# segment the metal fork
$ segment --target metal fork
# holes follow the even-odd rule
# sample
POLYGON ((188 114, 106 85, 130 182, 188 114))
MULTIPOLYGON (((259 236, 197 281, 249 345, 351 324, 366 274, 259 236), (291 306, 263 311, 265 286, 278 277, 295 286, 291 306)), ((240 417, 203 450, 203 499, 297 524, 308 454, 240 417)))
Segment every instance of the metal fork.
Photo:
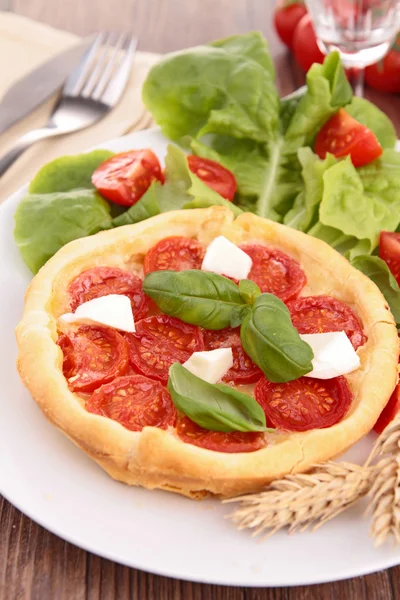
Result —
POLYGON ((65 82, 58 100, 46 125, 42 128, 33 130, 24 135, 17 140, 14 147, 0 159, 0 178, 21 154, 37 141, 47 138, 76 131, 88 127, 103 118, 118 102, 127 84, 137 44, 137 40, 129 34, 102 33, 98 34, 82 58, 80 62, 65 82))

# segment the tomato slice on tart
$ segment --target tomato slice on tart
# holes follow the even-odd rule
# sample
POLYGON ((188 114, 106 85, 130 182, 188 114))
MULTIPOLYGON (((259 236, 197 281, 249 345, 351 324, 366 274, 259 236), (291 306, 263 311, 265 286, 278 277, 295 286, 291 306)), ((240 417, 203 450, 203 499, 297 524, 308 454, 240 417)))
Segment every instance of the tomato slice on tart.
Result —
POLYGON ((349 155, 355 167, 359 167, 367 164, 375 160, 382 154, 383 150, 378 140, 373 132, 350 116, 342 107, 338 112, 329 119, 323 126, 317 135, 315 142, 315 152, 323 160, 328 152, 339 158, 344 156, 349 155))
POLYGON ((193 155, 189 155, 188 158, 189 169, 196 175, 209 187, 226 199, 232 201, 235 195, 237 184, 236 179, 233 173, 219 163, 209 159, 193 155))
POLYGON ((133 313, 136 321, 146 316, 148 312, 150 304, 150 300, 144 293, 142 289, 142 282, 140 278, 133 274, 114 267, 96 267, 83 272, 72 281, 68 289, 71 299, 71 310, 75 310, 81 304, 95 298, 111 294, 119 294, 128 296, 131 301, 133 313))
POLYGON ((387 426, 394 418, 400 410, 400 384, 397 384, 387 404, 383 410, 373 428, 376 433, 381 434, 387 426))
POLYGON ((253 363, 249 356, 245 352, 242 346, 240 338, 240 328, 228 328, 220 330, 203 330, 204 346, 206 351, 222 348, 232 348, 233 359, 234 363, 232 368, 226 374, 223 378, 223 381, 238 384, 245 384, 254 383, 259 380, 263 374, 259 367, 253 363))
POLYGON ((101 164, 94 172, 92 176, 92 182, 102 196, 117 204, 125 206, 130 206, 136 203, 148 189, 153 181, 164 181, 159 160, 155 154, 149 149, 133 150, 126 152, 116 154, 101 164))
POLYGON ((239 247, 250 256, 253 262, 248 278, 256 283, 260 288, 262 292, 268 292, 276 295, 284 302, 296 297, 300 292, 306 283, 306 275, 298 262, 279 250, 266 246, 254 244, 244 244, 239 247))
POLYGON ((196 351, 201 351, 205 348, 201 329, 196 326, 184 323, 178 319, 164 315, 158 315, 145 318, 136 324, 136 332, 132 334, 124 334, 130 346, 130 362, 136 371, 146 376, 166 384, 168 380, 169 368, 175 362, 184 363, 196 351))
POLYGON ((266 446, 265 436, 261 433, 255 432, 241 432, 237 431, 229 432, 222 432, 206 430, 185 416, 177 421, 177 433, 180 439, 184 442, 210 450, 227 453, 248 452, 252 452, 260 449, 266 446))
POLYGON ((63 372, 68 382, 70 389, 75 392, 91 392, 102 385, 125 373, 129 364, 129 347, 123 336, 115 330, 110 328, 82 326, 75 333, 61 334, 57 342, 63 352, 63 372))
POLYGON ((288 303, 287 306, 291 315, 292 322, 295 328, 302 334, 344 331, 349 338, 355 350, 367 341, 367 337, 364 335, 361 323, 354 311, 346 304, 332 297, 323 295, 315 296, 301 297, 288 303))
POLYGON ((305 377, 286 383, 272 383, 262 377, 255 387, 255 398, 262 407, 266 415, 267 425, 280 430, 299 432, 330 427, 339 422, 346 415, 352 400, 352 394, 345 378, 341 376, 332 379, 324 380, 305 377))
POLYGON ((380 235, 379 246, 379 257, 385 261, 398 284, 400 285, 400 233, 392 232, 382 231, 380 235))
POLYGON ((95 390, 92 395, 86 402, 86 408, 89 412, 107 417, 116 421, 131 431, 141 431, 144 427, 149 426, 165 429, 175 424, 176 418, 176 409, 167 390, 158 382, 138 374, 119 377, 95 390))
POLYGON ((163 270, 169 270, 178 271, 194 269, 200 269, 205 252, 204 246, 195 239, 177 236, 174 236, 165 238, 159 242, 148 251, 144 260, 144 273, 146 274, 154 271, 163 270))

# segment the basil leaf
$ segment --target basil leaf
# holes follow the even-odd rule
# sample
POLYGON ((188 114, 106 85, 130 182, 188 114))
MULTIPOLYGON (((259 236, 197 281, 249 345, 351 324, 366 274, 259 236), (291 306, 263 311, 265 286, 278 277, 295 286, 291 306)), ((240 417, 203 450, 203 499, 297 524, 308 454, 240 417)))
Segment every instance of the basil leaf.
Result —
POLYGON ((237 431, 247 432, 254 431, 266 431, 266 423, 264 411, 254 398, 238 391, 230 386, 219 384, 211 384, 194 375, 179 363, 174 363, 170 368, 169 373, 168 388, 173 402, 178 409, 199 425, 209 430, 226 432, 237 431))
POLYGON ((246 304, 250 305, 254 304, 255 300, 262 293, 259 287, 256 283, 248 279, 244 279, 239 281, 239 291, 242 298, 246 304))
POLYGON ((289 311, 283 302, 273 294, 263 293, 256 300, 250 313, 245 317, 241 327, 241 340, 244 350, 250 357, 262 370, 268 379, 273 382, 285 382, 296 379, 312 370, 311 362, 313 355, 311 348, 306 342, 302 341, 297 331, 292 324, 289 311))
POLYGON ((242 299, 237 285, 227 278, 214 273, 197 270, 190 270, 178 272, 165 270, 148 273, 143 282, 143 289, 146 294, 155 301, 158 306, 165 314, 176 317, 187 323, 201 326, 208 329, 218 330, 226 327, 239 325, 249 309, 242 299))

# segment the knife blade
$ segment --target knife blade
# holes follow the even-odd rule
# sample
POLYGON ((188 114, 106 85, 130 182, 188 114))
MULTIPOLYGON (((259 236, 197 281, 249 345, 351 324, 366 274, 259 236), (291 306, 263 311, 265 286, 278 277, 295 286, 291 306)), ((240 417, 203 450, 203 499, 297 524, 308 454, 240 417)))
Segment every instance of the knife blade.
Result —
POLYGON ((85 39, 84 43, 79 43, 58 54, 40 65, 27 75, 18 80, 12 87, 7 90, 0 103, 0 135, 18 121, 26 116, 56 92, 62 85, 64 81, 87 48, 91 40, 85 39))

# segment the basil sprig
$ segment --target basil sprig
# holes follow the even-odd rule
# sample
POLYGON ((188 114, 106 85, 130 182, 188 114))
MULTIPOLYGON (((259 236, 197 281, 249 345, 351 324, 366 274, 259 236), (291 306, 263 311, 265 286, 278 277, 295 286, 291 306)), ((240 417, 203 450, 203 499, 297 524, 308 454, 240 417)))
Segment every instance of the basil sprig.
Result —
POLYGON ((251 280, 244 279, 239 281, 239 292, 242 298, 246 304, 250 305, 254 304, 257 297, 261 294, 261 290, 257 284, 251 280))
POLYGON ((264 411, 255 399, 226 385, 216 384, 211 384, 194 375, 179 363, 174 363, 169 370, 168 390, 176 407, 193 421, 206 429, 214 431, 231 432, 231 431, 254 432, 267 431, 264 411))
POLYGON ((229 326, 236 327, 241 323, 245 315, 250 309, 242 298, 238 286, 228 278, 209 272, 198 270, 190 270, 177 272, 164 270, 152 272, 146 276, 143 282, 143 289, 146 295, 153 299, 161 310, 167 315, 176 317, 185 322, 213 330, 223 329, 229 326))
POLYGON ((273 382, 285 382, 293 380, 311 371, 313 354, 311 347, 301 339, 297 331, 292 324, 290 314, 286 306, 278 297, 268 293, 263 293, 255 301, 249 314, 244 317, 240 332, 241 340, 244 350, 250 357, 262 370, 268 379, 273 382))

